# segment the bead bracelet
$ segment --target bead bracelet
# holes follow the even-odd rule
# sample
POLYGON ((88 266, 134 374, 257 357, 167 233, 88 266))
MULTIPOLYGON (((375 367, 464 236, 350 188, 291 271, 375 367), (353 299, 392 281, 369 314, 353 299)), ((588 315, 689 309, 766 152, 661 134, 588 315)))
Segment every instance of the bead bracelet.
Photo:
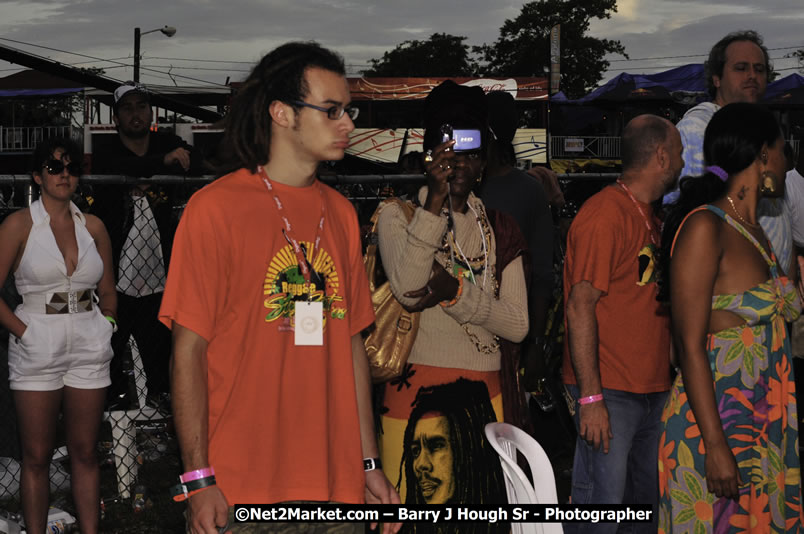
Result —
POLYGON ((446 308, 453 306, 457 303, 462 294, 464 281, 464 277, 458 277, 459 285, 457 292, 453 299, 447 302, 443 301, 439 303, 441 307, 446 308))

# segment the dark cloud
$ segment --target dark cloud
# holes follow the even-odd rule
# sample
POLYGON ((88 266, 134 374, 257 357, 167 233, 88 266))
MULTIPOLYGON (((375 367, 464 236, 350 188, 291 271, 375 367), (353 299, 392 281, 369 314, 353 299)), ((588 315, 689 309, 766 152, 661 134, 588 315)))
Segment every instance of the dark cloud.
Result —
POLYGON ((284 41, 290 39, 315 39, 327 42, 393 45, 411 36, 421 38, 437 31, 493 39, 504 19, 517 13, 520 3, 508 1, 496 2, 491 8, 488 2, 477 0, 439 2, 435 8, 433 1, 415 0, 404 2, 332 1, 322 2, 307 0, 288 2, 284 1, 240 0, 226 2, 177 0, 170 2, 146 0, 134 3, 99 1, 74 2, 67 4, 37 1, 28 2, 28 9, 35 10, 35 6, 41 6, 45 15, 33 17, 27 23, 4 28, 2 34, 34 35, 51 43, 73 44, 73 48, 85 48, 95 42, 104 47, 124 46, 131 40, 134 26, 151 29, 167 24, 178 27, 183 40, 204 40, 238 41, 262 38, 273 41, 284 41), (420 36, 405 32, 404 28, 422 28, 420 36))
MULTIPOLYGON (((631 58, 669 58, 643 61, 614 61, 611 66, 614 76, 626 67, 635 72, 652 72, 688 63, 700 63, 704 61, 711 48, 720 38, 733 31, 751 29, 760 33, 776 67, 782 69, 781 75, 789 74, 796 65, 794 60, 782 58, 785 54, 804 47, 801 31, 803 22, 801 0, 774 0, 763 4, 763 10, 746 14, 727 12, 718 15, 706 16, 678 27, 661 29, 648 33, 624 33, 616 36, 624 45, 631 58)), ((690 8, 692 3, 704 4, 690 0, 674 0, 678 4, 690 8)), ((723 4, 725 9, 726 2, 711 1, 705 5, 723 4)))
MULTIPOLYGON (((129 64, 133 53, 133 28, 138 25, 144 31, 168 24, 179 29, 171 40, 157 33, 142 38, 144 65, 166 65, 162 57, 241 61, 254 61, 275 46, 289 40, 316 40, 343 53, 352 71, 405 40, 424 39, 436 31, 465 36, 470 45, 494 42, 505 19, 517 16, 524 2, 511 0, 410 0, 403 2, 363 0, 229 0, 145 0, 134 2, 115 0, 89 0, 65 2, 34 0, 0 1, 0 11, 7 22, 0 21, 0 37, 106 58, 121 57, 129 64)), ((767 0, 757 3, 750 14, 735 14, 735 3, 724 0, 633 0, 631 18, 625 21, 625 0, 621 8, 596 36, 620 39, 632 57, 659 57, 707 53, 716 38, 734 29, 754 28, 764 35, 768 48, 801 45, 802 0, 767 0), (679 27, 675 13, 704 13, 701 18, 679 27), (627 29, 657 26, 653 33, 638 33, 627 29), (705 16, 722 9, 723 15, 705 16)), ((174 71, 219 82, 229 75, 236 79, 244 74, 174 71)), ((72 64, 82 58, 40 49, 36 52, 72 64)), ((654 67, 698 61, 691 59, 653 61, 654 67)), ((612 68, 638 67, 650 62, 614 62, 612 68)), ((127 78, 126 68, 110 68, 111 76, 127 78)), ((174 68, 188 64, 175 61, 174 68)), ((231 68, 248 69, 247 64, 231 68)))

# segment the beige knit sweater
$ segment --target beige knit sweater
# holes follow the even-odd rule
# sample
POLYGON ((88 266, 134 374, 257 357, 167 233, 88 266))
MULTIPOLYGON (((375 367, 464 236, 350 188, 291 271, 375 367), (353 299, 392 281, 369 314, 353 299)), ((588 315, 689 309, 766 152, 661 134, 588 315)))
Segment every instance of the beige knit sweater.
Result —
MULTIPOLYGON (((423 311, 416 340, 408 360, 411 363, 480 371, 500 370, 500 349, 490 354, 482 354, 463 327, 464 323, 484 346, 492 345, 494 335, 516 342, 522 341, 528 330, 527 294, 521 258, 512 261, 505 269, 498 299, 494 297, 494 283, 492 274, 496 260, 493 233, 485 289, 480 289, 484 278, 482 274, 476 276, 477 286, 465 280, 462 294, 457 303, 449 308, 434 306, 423 311)), ((395 296, 404 304, 413 304, 418 300, 403 297, 404 293, 422 288, 428 283, 434 257, 444 266, 448 254, 438 251, 447 228, 447 218, 430 213, 418 207, 410 224, 397 205, 389 203, 381 211, 378 224, 379 244, 383 265, 395 296)), ((456 238, 466 257, 480 257, 483 249, 482 237, 474 212, 453 214, 456 238)), ((469 201, 476 210, 483 206, 480 200, 472 194, 469 201)), ((427 193, 426 185, 419 192, 420 205, 424 203, 427 193)))

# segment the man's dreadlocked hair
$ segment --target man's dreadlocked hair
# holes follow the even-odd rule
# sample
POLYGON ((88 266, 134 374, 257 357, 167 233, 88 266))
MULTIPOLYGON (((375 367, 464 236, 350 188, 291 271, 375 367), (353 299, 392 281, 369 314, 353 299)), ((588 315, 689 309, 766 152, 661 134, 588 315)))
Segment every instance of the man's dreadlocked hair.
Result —
POLYGON ((239 88, 232 102, 230 111, 225 119, 225 130, 218 170, 223 174, 243 167, 255 173, 258 166, 266 163, 270 160, 271 120, 269 108, 273 101, 280 101, 299 109, 293 102, 302 101, 309 91, 305 78, 307 68, 318 68, 344 75, 345 69, 342 57, 314 42, 289 42, 275 49, 263 57, 239 88))

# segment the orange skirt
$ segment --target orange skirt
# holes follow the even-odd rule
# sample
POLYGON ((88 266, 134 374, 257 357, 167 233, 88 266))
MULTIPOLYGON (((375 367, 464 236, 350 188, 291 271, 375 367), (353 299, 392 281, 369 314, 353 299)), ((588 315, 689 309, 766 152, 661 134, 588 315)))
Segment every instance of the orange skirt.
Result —
POLYGON ((483 372, 409 364, 402 376, 386 384, 384 393, 379 441, 381 459, 386 477, 398 488, 403 504, 426 504, 461 503, 465 498, 467 503, 492 502, 506 502, 496 481, 500 473, 499 459, 485 439, 484 427, 488 422, 503 421, 503 413, 499 371, 483 372), (414 494, 408 495, 406 479, 415 476, 416 484, 414 494), (477 492, 494 494, 480 496, 477 492))

